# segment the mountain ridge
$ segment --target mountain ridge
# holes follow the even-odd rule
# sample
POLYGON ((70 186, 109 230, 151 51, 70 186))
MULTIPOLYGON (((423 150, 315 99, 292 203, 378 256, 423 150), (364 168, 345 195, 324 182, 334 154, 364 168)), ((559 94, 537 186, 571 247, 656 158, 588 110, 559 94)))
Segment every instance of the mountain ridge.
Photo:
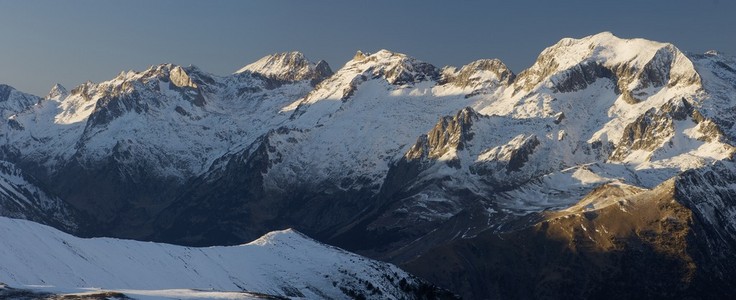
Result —
MULTIPOLYGON (((485 236, 528 230, 550 211, 559 212, 581 206, 609 205, 602 190, 640 191, 653 189, 689 170, 705 170, 734 156, 736 131, 736 62, 719 54, 686 54, 670 44, 637 39, 621 39, 607 32, 578 39, 564 39, 544 50, 531 68, 515 74, 498 59, 477 60, 459 68, 440 68, 407 55, 384 50, 372 54, 361 52, 329 77, 297 51, 267 56, 232 75, 218 76, 194 68, 160 64, 141 72, 127 72, 107 82, 82 84, 65 96, 51 96, 13 114, 0 131, 2 159, 10 161, 47 191, 72 207, 90 214, 79 234, 87 236, 106 235, 200 246, 243 243, 278 228, 293 227, 323 242, 404 266, 411 266, 415 258, 434 255, 470 240, 486 243, 485 236)), ((698 229, 733 240, 723 220, 730 218, 729 201, 715 203, 726 215, 702 213, 698 229)), ((487 292, 422 269, 423 274, 469 296, 487 292)), ((709 209, 687 205, 682 208, 696 215, 709 209)), ((731 182, 726 174, 721 181, 704 181, 707 186, 731 182)), ((707 191, 693 196, 708 203, 707 191)), ((623 252, 636 249, 626 243, 623 252)), ((635 228, 652 229, 639 223, 635 228)))

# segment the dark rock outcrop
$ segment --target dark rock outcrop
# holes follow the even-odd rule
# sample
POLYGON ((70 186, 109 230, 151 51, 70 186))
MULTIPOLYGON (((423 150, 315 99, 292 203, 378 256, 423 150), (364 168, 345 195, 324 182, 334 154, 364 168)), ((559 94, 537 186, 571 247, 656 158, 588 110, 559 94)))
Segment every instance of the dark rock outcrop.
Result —
POLYGON ((477 113, 468 107, 461 110, 454 116, 443 116, 427 135, 422 135, 414 146, 409 150, 405 156, 406 160, 417 160, 426 159, 435 160, 440 158, 450 151, 464 150, 464 144, 473 139, 473 133, 469 131, 474 121, 479 118, 477 113))
POLYGON ((659 109, 651 108, 633 122, 627 125, 624 129, 622 138, 618 142, 614 151, 609 158, 612 161, 622 161, 635 150, 653 151, 661 147, 663 143, 671 139, 675 132, 674 122, 689 119, 696 124, 699 124, 699 131, 702 135, 699 139, 709 142, 721 140, 725 135, 718 125, 712 120, 705 117, 685 99, 681 99, 668 102, 659 109))

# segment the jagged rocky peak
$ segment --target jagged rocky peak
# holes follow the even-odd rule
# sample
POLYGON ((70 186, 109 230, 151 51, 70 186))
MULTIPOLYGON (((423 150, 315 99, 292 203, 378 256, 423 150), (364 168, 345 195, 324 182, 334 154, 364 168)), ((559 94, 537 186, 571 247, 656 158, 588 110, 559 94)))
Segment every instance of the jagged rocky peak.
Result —
POLYGON ((406 153, 405 157, 410 160, 429 158, 430 159, 440 159, 447 158, 447 160, 455 159, 454 154, 459 150, 463 150, 466 142, 472 140, 473 135, 470 129, 474 121, 478 119, 479 115, 470 107, 466 107, 453 116, 446 116, 441 118, 428 134, 420 136, 415 145, 406 153), (444 157, 448 155, 453 157, 444 157))
POLYGON ((92 89, 97 85, 91 81, 87 81, 75 87, 70 91, 70 95, 87 95, 90 91, 92 89))
POLYGON ((186 87, 195 89, 198 87, 197 80, 193 77, 200 73, 198 68, 194 66, 184 67, 173 64, 161 64, 157 65, 154 65, 142 72, 131 71, 122 73, 115 79, 125 81, 138 81, 145 82, 156 79, 167 82, 171 82, 174 86, 182 88, 186 87))
POLYGON ((617 93, 622 93, 626 102, 635 103, 641 101, 652 92, 651 88, 701 86, 701 80, 692 63, 683 53, 672 44, 656 42, 643 39, 621 39, 608 32, 597 34, 579 39, 565 38, 542 52, 533 66, 520 74, 517 79, 515 92, 529 91, 542 85, 556 92, 570 92, 583 89, 600 78, 607 78, 614 81, 617 93))
POLYGON ((440 76, 439 69, 432 65, 409 56, 384 49, 372 54, 364 52, 358 51, 352 60, 347 63, 343 69, 347 71, 357 71, 370 78, 385 78, 390 84, 399 85, 414 83, 429 80, 438 80, 440 76))
MULTIPOLYGON (((172 89, 197 90, 203 85, 213 85, 217 84, 217 77, 200 70, 197 66, 191 65, 185 67, 169 63, 163 64, 153 65, 144 71, 133 71, 121 72, 116 78, 99 84, 114 90, 118 87, 130 87, 136 82, 147 84, 158 81, 169 83, 172 89)), ((157 89, 155 85, 150 85, 149 88, 157 89)))
POLYGON ((170 70, 170 75, 171 82, 175 85, 179 87, 185 87, 198 88, 197 84, 193 82, 191 78, 181 67, 177 66, 170 70))
POLYGON ((236 74, 248 72, 266 77, 272 79, 287 81, 295 81, 310 80, 314 84, 318 83, 333 74, 332 70, 324 60, 321 60, 315 64, 310 61, 300 52, 293 51, 274 54, 266 56, 253 63, 246 66, 237 71, 236 74))
POLYGON ((454 67, 447 67, 442 70, 442 82, 452 84, 461 87, 465 87, 481 85, 485 84, 508 85, 514 80, 515 74, 501 61, 497 59, 481 59, 470 63, 458 69, 454 67))
POLYGON ((167 63, 165 64, 152 65, 144 71, 140 72, 133 71, 123 72, 115 79, 127 79, 152 78, 168 77, 172 69, 173 69, 179 66, 167 63))
MULTIPOLYGON (((367 55, 363 52, 360 50, 358 50, 354 56, 352 60, 353 61, 361 61, 365 59, 367 55)), ((367 54, 370 55, 370 53, 367 54)))
POLYGON ((157 65, 152 65, 143 71, 130 70, 121 72, 113 79, 97 83, 88 81, 72 89, 70 93, 71 96, 84 96, 88 98, 98 98, 104 95, 117 94, 129 92, 133 91, 136 87, 137 83, 150 83, 155 81, 172 82, 171 76, 174 76, 179 84, 185 85, 189 77, 186 71, 182 67, 172 64, 159 64, 157 65))
POLYGON ((53 99, 60 100, 68 96, 70 94, 69 93, 66 88, 62 86, 63 85, 57 83, 52 87, 50 91, 45 98, 46 100, 53 99))
POLYGON ((319 79, 320 81, 328 77, 333 75, 334 73, 328 63, 324 60, 319 60, 315 66, 315 70, 317 77, 315 77, 315 79, 319 79))
MULTIPOLYGON (((136 82, 147 84, 158 81, 168 83, 171 89, 183 91, 192 91, 199 92, 200 85, 214 83, 212 76, 201 71, 197 67, 192 65, 185 67, 173 64, 161 64, 154 65, 142 72, 138 72, 130 71, 126 73, 122 73, 114 80, 102 83, 101 85, 110 85, 113 91, 122 90, 132 91, 136 82)), ((160 88, 154 84, 152 85, 146 85, 146 88, 157 90, 160 88)))

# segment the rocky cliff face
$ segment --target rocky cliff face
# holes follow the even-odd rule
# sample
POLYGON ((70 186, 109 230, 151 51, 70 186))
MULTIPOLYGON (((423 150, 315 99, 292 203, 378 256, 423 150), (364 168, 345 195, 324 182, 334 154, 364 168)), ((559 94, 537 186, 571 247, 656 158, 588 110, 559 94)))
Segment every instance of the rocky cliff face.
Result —
POLYGON ((473 133, 469 131, 472 125, 473 119, 478 119, 478 115, 470 108, 465 108, 457 113, 454 117, 442 117, 429 133, 420 137, 415 145, 406 153, 405 158, 409 160, 429 159, 434 160, 442 158, 451 152, 455 152, 464 149, 464 144, 472 139, 473 133))

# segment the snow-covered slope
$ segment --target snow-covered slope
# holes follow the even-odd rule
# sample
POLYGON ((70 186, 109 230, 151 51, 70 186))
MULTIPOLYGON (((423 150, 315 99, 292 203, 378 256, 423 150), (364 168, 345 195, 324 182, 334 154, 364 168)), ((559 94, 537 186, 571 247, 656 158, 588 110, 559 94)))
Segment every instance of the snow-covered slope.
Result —
POLYGON ((430 129, 439 117, 478 103, 478 96, 492 94, 505 86, 514 75, 498 61, 477 62, 456 72, 446 71, 443 76, 434 66, 403 54, 382 50, 374 54, 359 53, 335 74, 322 82, 306 96, 284 107, 280 113, 290 119, 262 136, 242 152, 224 157, 193 184, 163 213, 161 226, 171 231, 158 231, 159 235, 177 236, 176 242, 192 243, 191 237, 201 238, 208 243, 216 236, 206 233, 212 230, 229 239, 257 236, 263 224, 277 223, 297 226, 313 234, 333 231, 355 218, 367 207, 375 203, 371 198, 379 192, 392 162, 400 159, 422 133, 430 129), (231 229, 221 229, 220 215, 225 215, 239 225, 231 229), (222 198, 233 199, 228 205, 216 206, 222 198), (178 225, 164 223, 178 219, 183 220, 178 225), (216 212, 202 217, 203 211, 216 212))
MULTIPOLYGON (((87 83, 74 89, 68 94, 54 92, 60 88, 55 86, 48 98, 13 118, 22 129, 7 128, 2 136, 26 160, 38 162, 47 167, 51 173, 73 157, 89 166, 127 152, 135 158, 136 163, 151 165, 152 171, 162 176, 171 176, 182 179, 200 172, 211 164, 213 160, 246 141, 265 132, 262 128, 269 128, 283 120, 276 113, 280 108, 305 94, 311 89, 309 82, 282 82, 282 86, 274 87, 264 79, 247 73, 221 77, 205 73, 194 67, 181 67, 169 64, 154 66, 143 72, 125 72, 112 80, 97 84, 87 83)), ((125 160, 124 155, 117 160, 125 160)))
MULTIPOLYGON (((122 217, 137 226, 151 221, 151 216, 171 201, 172 196, 185 182, 207 170, 216 159, 228 153, 239 151, 258 137, 287 120, 288 116, 277 113, 281 108, 307 94, 320 79, 331 71, 323 62, 318 70, 300 77, 282 79, 267 77, 259 73, 243 72, 226 76, 218 76, 204 72, 193 66, 184 67, 168 64, 158 65, 141 72, 127 71, 111 80, 100 83, 86 83, 68 92, 61 86, 54 86, 46 99, 36 99, 24 110, 9 117, 7 122, 0 124, 0 138, 5 159, 11 161, 67 202, 96 218, 94 222, 113 223, 93 226, 118 235, 141 238, 144 234, 138 229, 117 228, 111 220, 122 217), (123 206, 144 211, 126 215, 123 206)), ((265 66, 257 71, 274 75, 290 67, 271 69, 265 66)), ((291 53, 301 59, 299 63, 313 65, 300 54, 291 53)), ((23 97, 14 96, 14 101, 23 97)))
MULTIPOLYGON (((398 261, 421 254, 421 248, 454 239, 469 238, 485 230, 510 230, 518 217, 539 211, 566 209, 599 185, 610 183, 621 183, 643 188, 652 188, 683 171, 706 166, 734 155, 734 143, 728 133, 733 126, 733 118, 729 117, 735 103, 730 99, 736 91, 729 61, 715 54, 688 57, 671 44, 636 39, 630 40, 618 38, 608 32, 580 39, 565 39, 545 50, 533 66, 520 74, 507 86, 502 85, 493 93, 484 93, 472 98, 470 107, 442 118, 397 159, 393 159, 375 206, 371 207, 372 216, 357 218, 353 229, 344 231, 344 236, 357 234, 404 236, 404 238, 383 240, 390 244, 381 257, 398 261)), ((374 241, 363 243, 357 241, 356 249, 373 249, 374 241)))
POLYGON ((64 291, 75 288, 99 288, 107 290, 147 290, 190 289, 256 292, 271 295, 312 299, 343 299, 362 296, 373 299, 408 299, 420 297, 419 289, 432 289, 423 282, 392 265, 375 261, 332 247, 321 244, 291 229, 272 232, 250 243, 231 247, 192 248, 161 244, 104 238, 88 239, 77 238, 46 226, 27 221, 0 217, 0 238, 4 241, 0 246, 0 281, 13 287, 46 286, 45 291, 64 291))
POLYGON ((285 125, 300 130, 270 137, 282 160, 268 171, 265 184, 275 187, 284 185, 286 180, 295 176, 309 180, 314 184, 341 181, 346 178, 356 183, 341 184, 340 189, 358 189, 368 184, 375 190, 380 186, 391 162, 401 157, 420 134, 427 131, 438 117, 453 113, 466 106, 473 106, 478 100, 466 95, 482 90, 487 93, 492 93, 504 86, 512 75, 504 65, 497 61, 475 63, 455 73, 446 71, 444 76, 434 66, 403 54, 382 50, 374 54, 360 52, 333 76, 324 81, 305 97, 285 107, 281 112, 290 114, 291 120, 285 125))

